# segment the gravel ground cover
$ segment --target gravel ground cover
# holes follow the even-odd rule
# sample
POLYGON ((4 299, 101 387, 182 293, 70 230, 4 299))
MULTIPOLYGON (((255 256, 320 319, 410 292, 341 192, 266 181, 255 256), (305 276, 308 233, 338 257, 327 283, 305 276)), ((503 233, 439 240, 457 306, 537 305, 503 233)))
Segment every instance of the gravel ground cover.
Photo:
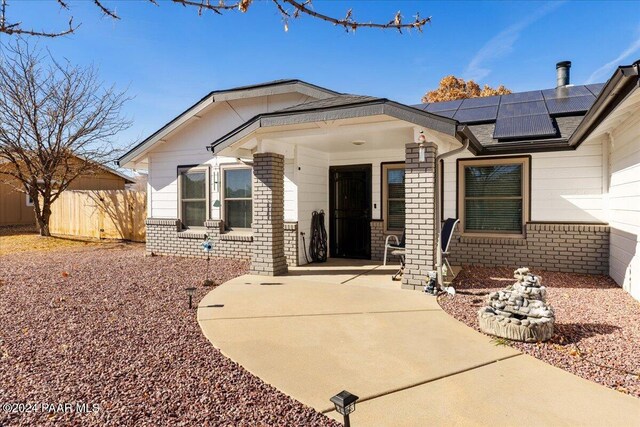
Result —
MULTIPOLYGON (((5 404, 0 410, 0 425, 109 425, 113 426, 210 425, 336 425, 333 421, 281 393, 224 356, 204 338, 197 323, 195 310, 188 310, 184 288, 199 283, 204 277, 205 261, 170 257, 143 257, 143 246, 135 244, 110 244, 105 246, 47 252, 22 253, 0 257, 0 403, 47 403, 46 411, 42 406, 26 415, 8 412, 5 404), (72 409, 65 413, 66 408, 53 405, 71 403, 72 409), (87 405, 83 413, 78 412, 77 403, 87 405)), ((220 283, 244 273, 248 263, 228 260, 211 260, 211 271, 214 282, 220 283)), ((198 286, 196 302, 210 290, 198 286)))
MULTIPOLYGON (((550 341, 543 343, 525 343, 496 339, 496 344, 507 344, 548 363, 587 379, 640 398, 640 303, 625 292, 608 276, 585 275, 532 270, 533 273, 542 277, 542 282, 547 288, 547 302, 554 307, 556 318, 554 336, 550 341)), ((441 296, 438 301, 445 311, 469 326, 478 330, 477 311, 484 305, 488 294, 515 282, 512 269, 497 268, 465 267, 452 283, 457 292, 456 297, 441 296)))

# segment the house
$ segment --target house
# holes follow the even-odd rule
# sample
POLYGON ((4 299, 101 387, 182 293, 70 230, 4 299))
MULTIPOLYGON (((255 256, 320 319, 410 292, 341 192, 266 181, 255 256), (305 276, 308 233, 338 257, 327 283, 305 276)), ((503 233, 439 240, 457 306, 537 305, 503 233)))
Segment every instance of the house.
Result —
MULTIPOLYGON (((0 226, 9 225, 35 225, 36 222, 32 199, 23 192, 17 191, 14 186, 6 182, 0 182, 0 226)), ((68 190, 112 190, 125 189, 125 185, 134 183, 133 179, 107 166, 101 165, 99 172, 88 173, 77 178, 69 185, 68 190)))
POLYGON ((298 80, 286 80, 211 92, 124 155, 118 162, 125 168, 148 170, 147 253, 163 255, 203 256, 200 245, 206 234, 213 242, 215 255, 251 260, 252 273, 274 275, 285 273, 288 266, 305 264, 313 211, 325 211, 330 257, 382 259, 385 234, 406 232, 406 266, 402 287, 419 290, 436 260, 435 245, 441 219, 455 217, 461 220, 452 242, 450 261, 455 264, 527 266, 547 270, 609 275, 640 300, 640 113, 639 63, 618 68, 606 84, 570 86, 568 61, 557 64, 557 87, 507 95, 410 106, 382 98, 339 93, 298 80))

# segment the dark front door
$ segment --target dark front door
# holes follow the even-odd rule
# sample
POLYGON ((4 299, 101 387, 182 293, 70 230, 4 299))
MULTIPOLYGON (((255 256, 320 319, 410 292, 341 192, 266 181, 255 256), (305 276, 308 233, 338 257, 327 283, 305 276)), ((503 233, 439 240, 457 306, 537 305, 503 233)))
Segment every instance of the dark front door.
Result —
POLYGON ((330 167, 330 256, 335 257, 371 259, 370 239, 371 233, 370 227, 371 214, 371 165, 352 165, 330 167))

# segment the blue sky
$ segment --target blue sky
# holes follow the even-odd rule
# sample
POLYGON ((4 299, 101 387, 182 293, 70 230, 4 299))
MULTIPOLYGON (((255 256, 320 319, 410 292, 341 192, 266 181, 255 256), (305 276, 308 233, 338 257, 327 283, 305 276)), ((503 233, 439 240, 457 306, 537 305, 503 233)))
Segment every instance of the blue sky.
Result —
POLYGON ((56 39, 40 39, 39 44, 57 57, 64 57, 77 64, 98 66, 103 81, 125 89, 134 97, 124 113, 135 121, 133 127, 119 136, 117 145, 126 147, 147 136, 211 90, 283 78, 298 78, 339 91, 385 97, 405 103, 417 103, 426 90, 437 87, 440 77, 452 74, 494 86, 503 84, 515 91, 552 87, 555 83, 555 63, 561 60, 572 60, 572 84, 606 81, 617 65, 631 63, 640 58, 640 2, 420 2, 348 0, 337 2, 314 0, 316 10, 340 16, 351 6, 358 20, 389 21, 398 9, 409 19, 416 12, 433 18, 422 34, 362 29, 351 35, 327 23, 308 18, 301 18, 290 23, 288 32, 284 32, 281 19, 271 2, 256 1, 246 14, 231 12, 219 17, 208 12, 199 17, 196 9, 183 7, 161 0, 159 8, 142 1, 103 0, 105 4, 115 7, 122 19, 117 21, 104 17, 90 1, 70 1, 71 12, 62 10, 51 0, 9 0, 8 18, 16 17, 27 27, 52 29, 64 27, 70 15, 81 25, 76 34, 56 39))

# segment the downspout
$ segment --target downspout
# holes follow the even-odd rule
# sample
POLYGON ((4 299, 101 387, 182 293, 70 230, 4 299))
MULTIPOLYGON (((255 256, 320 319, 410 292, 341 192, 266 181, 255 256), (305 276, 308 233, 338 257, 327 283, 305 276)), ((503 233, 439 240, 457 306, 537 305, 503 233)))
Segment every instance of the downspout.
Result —
POLYGON ((444 159, 458 154, 468 149, 469 145, 469 138, 465 136, 463 140, 463 145, 458 148, 439 155, 436 157, 435 166, 435 195, 434 200, 435 214, 436 218, 435 223, 437 234, 436 261, 437 283, 439 289, 443 289, 442 260, 441 243, 441 231, 440 233, 442 219, 441 218, 440 196, 442 183, 440 179, 440 161, 444 159))

